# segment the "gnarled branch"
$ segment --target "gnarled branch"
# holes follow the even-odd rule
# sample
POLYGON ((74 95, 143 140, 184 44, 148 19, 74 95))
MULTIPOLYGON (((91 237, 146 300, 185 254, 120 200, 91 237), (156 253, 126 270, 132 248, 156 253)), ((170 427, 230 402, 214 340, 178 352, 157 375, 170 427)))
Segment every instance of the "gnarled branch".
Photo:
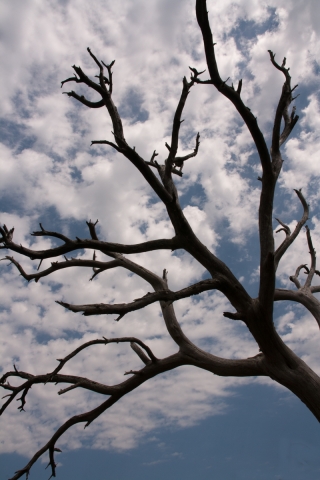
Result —
POLYGON ((94 315, 117 314, 122 318, 125 314, 144 308, 149 305, 158 301, 162 301, 172 303, 175 301, 195 295, 208 290, 219 289, 219 282, 216 280, 209 280, 211 279, 202 281, 176 292, 174 292, 168 289, 157 291, 153 293, 148 292, 146 295, 127 304, 102 304, 74 305, 59 301, 56 302, 72 312, 83 312, 83 315, 87 316, 94 315))

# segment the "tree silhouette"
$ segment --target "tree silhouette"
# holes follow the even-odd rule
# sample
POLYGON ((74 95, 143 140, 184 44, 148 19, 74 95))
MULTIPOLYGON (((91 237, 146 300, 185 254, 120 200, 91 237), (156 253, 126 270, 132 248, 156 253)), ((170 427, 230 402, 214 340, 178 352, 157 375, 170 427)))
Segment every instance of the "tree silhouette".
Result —
POLYGON ((60 246, 39 251, 26 248, 14 242, 14 228, 9 229, 4 225, 0 228, 2 248, 18 253, 33 260, 40 260, 38 272, 28 274, 13 256, 5 256, 27 281, 38 280, 59 270, 75 267, 93 268, 93 278, 110 269, 123 268, 149 283, 152 291, 128 303, 75 305, 64 302, 57 302, 63 307, 73 312, 82 312, 84 316, 116 314, 118 322, 127 314, 158 302, 167 331, 177 346, 177 352, 165 358, 158 358, 144 342, 134 337, 102 338, 84 343, 64 358, 58 360, 58 366, 50 373, 35 375, 16 369, 4 374, 0 381, 1 387, 9 392, 0 411, 1 415, 20 394, 20 411, 24 410, 27 395, 32 385, 52 383, 69 385, 57 393, 63 394, 73 389, 84 389, 101 394, 104 401, 96 408, 68 419, 33 457, 25 467, 14 474, 12 480, 28 475, 32 466, 41 455, 48 451, 52 477, 56 475, 55 452, 61 450, 55 446, 60 437, 74 424, 84 423, 86 427, 124 396, 155 376, 184 365, 191 365, 221 376, 247 377, 266 376, 286 387, 305 403, 320 422, 320 379, 281 339, 274 326, 273 313, 275 301, 289 300, 302 304, 313 315, 320 327, 320 304, 314 294, 320 291, 320 286, 312 286, 313 276, 320 273, 316 270, 316 256, 309 230, 306 226, 307 241, 311 258, 310 266, 300 265, 290 280, 295 284, 296 290, 275 288, 276 273, 280 260, 297 237, 308 218, 309 212, 308 206, 300 190, 295 190, 303 209, 303 215, 293 231, 279 219, 280 229, 285 235, 283 242, 275 250, 272 220, 275 188, 283 163, 280 149, 291 133, 298 120, 294 107, 290 110, 294 91, 285 58, 281 65, 276 62, 274 53, 269 51, 271 64, 285 77, 273 124, 271 146, 269 150, 256 118, 241 98, 242 80, 234 87, 221 79, 216 60, 213 40, 207 13, 206 0, 196 0, 196 15, 202 33, 209 77, 203 81, 203 72, 191 67, 190 81, 184 78, 182 90, 173 121, 170 145, 166 144, 168 155, 163 164, 156 162, 157 152, 153 152, 150 160, 143 159, 136 150, 127 143, 120 116, 112 98, 113 86, 112 69, 114 61, 108 65, 98 59, 88 47, 88 52, 98 69, 97 80, 91 80, 80 67, 73 66, 75 75, 63 81, 61 86, 72 83, 81 84, 98 93, 101 99, 95 103, 72 90, 64 93, 91 109, 106 107, 112 122, 114 140, 95 140, 91 143, 110 146, 130 161, 138 170, 165 206, 175 233, 172 239, 165 238, 129 245, 106 242, 98 238, 95 222, 87 222, 91 239, 73 239, 54 231, 48 231, 40 225, 40 229, 31 235, 38 237, 51 237, 61 241, 60 246), (252 136, 262 167, 259 213, 260 266, 259 295, 253 299, 227 265, 210 251, 197 237, 183 213, 173 175, 182 176, 183 163, 199 154, 200 134, 196 134, 194 150, 188 155, 178 156, 179 136, 184 106, 191 88, 201 88, 202 83, 212 85, 234 105, 252 136), (198 347, 185 335, 175 314, 174 302, 207 291, 220 291, 233 306, 234 312, 223 312, 226 319, 243 322, 259 346, 259 353, 253 357, 241 359, 225 359, 207 352, 198 347), (107 385, 79 376, 62 374, 62 370, 66 363, 85 349, 101 344, 106 345, 112 343, 128 343, 143 363, 142 369, 125 372, 130 377, 117 385, 107 385), (170 289, 166 269, 161 277, 124 255, 154 251, 163 249, 173 251, 182 250, 189 253, 210 275, 209 279, 203 280, 176 291, 170 289), (93 250, 92 259, 70 258, 65 255, 85 249, 93 250), (42 259, 56 259, 46 270, 40 270, 42 259), (19 386, 12 386, 9 382, 12 376, 24 380, 19 386), (306 281, 301 285, 298 277, 301 270, 306 271, 306 281), (103 254, 107 261, 97 261, 96 252, 103 254))

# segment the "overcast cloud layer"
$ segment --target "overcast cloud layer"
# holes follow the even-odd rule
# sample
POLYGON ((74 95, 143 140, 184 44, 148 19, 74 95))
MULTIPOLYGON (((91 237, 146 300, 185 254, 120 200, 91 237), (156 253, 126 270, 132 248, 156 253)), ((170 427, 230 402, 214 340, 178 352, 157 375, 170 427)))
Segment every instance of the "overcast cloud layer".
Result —
MULTIPOLYGON (((69 1, 1 0, 1 52, 2 138, 0 158, 1 223, 15 228, 15 241, 40 249, 50 247, 50 239, 34 239, 29 236, 40 220, 47 230, 58 230, 70 236, 88 236, 84 221, 99 219, 100 238, 123 243, 134 243, 163 237, 170 238, 173 232, 164 210, 134 167, 108 147, 90 146, 91 139, 112 139, 111 124, 105 109, 90 110, 60 92, 72 90, 85 93, 77 84, 67 84, 60 90, 60 82, 73 74, 71 65, 80 65, 92 77, 98 74, 86 47, 108 64, 115 59, 113 97, 123 119, 126 139, 148 161, 155 149, 160 163, 166 156, 165 142, 170 142, 170 130, 184 75, 189 76, 188 65, 203 71, 205 64, 201 38, 194 11, 194 1, 170 0, 69 1)), ((256 116, 267 138, 283 79, 271 65, 267 50, 272 49, 280 62, 285 55, 294 84, 298 83, 296 106, 300 124, 284 148, 285 165, 281 180, 276 214, 292 226, 302 213, 292 188, 301 188, 312 208, 311 228, 315 249, 320 243, 319 187, 320 113, 319 97, 320 5, 317 0, 237 1, 207 1, 221 75, 235 84, 243 77, 243 98, 256 116)), ((20 369, 35 374, 53 371, 57 358, 64 357, 83 342, 100 337, 134 336, 146 341, 158 357, 176 352, 176 347, 166 332, 158 307, 154 305, 114 323, 112 317, 86 317, 63 310, 54 300, 63 300, 71 303, 126 302, 146 294, 148 285, 122 271, 108 272, 89 283, 90 271, 64 270, 36 283, 27 284, 11 267, 1 262, 0 286, 2 293, 0 352, 2 372, 12 369, 13 362, 20 369)), ((256 289, 258 258, 253 242, 256 236, 260 169, 250 137, 230 104, 211 87, 196 85, 192 90, 185 109, 181 135, 180 154, 186 154, 194 148, 196 132, 201 132, 200 155, 184 164, 184 177, 176 181, 187 217, 203 243, 226 259, 238 259, 233 269, 251 291, 256 289)), ((64 435, 59 446, 74 449, 86 444, 99 449, 127 449, 136 445, 145 434, 162 425, 185 426, 226 410, 229 397, 237 386, 251 380, 223 379, 188 367, 150 381, 131 394, 84 432, 64 435)), ((2 420, 0 443, 1 452, 16 452, 31 455, 67 417, 94 407, 101 398, 74 390, 58 398, 59 386, 33 387, 28 397, 26 414, 19 414, 12 405, 2 420)), ((243 327, 222 317, 228 302, 219 294, 202 294, 198 300, 193 298, 176 303, 176 313, 186 334, 198 345, 222 357, 245 358, 259 351, 243 327)), ((66 366, 64 372, 86 376, 109 384, 122 381, 124 371, 139 368, 139 358, 125 345, 108 345, 85 351, 66 366)), ((278 320, 278 328, 285 341, 320 373, 319 331, 315 322, 302 309, 288 307, 278 320)), ((171 255, 167 251, 134 256, 137 261, 159 274, 167 267, 171 289, 178 289, 202 278, 204 270, 186 255, 171 255)), ((303 232, 280 266, 279 282, 285 287, 298 265, 310 261, 303 232)), ((30 261, 21 258, 22 266, 30 271, 37 267, 30 261)))

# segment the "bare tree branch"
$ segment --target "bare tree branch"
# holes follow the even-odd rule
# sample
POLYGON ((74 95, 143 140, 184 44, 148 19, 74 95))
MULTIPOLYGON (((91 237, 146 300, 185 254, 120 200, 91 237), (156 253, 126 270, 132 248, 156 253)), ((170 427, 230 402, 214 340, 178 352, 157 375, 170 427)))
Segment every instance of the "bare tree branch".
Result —
POLYGON ((316 268, 316 253, 314 248, 313 245, 309 228, 306 225, 306 232, 309 251, 311 258, 311 264, 306 281, 304 287, 306 288, 310 288, 315 272, 316 268))
MULTIPOLYGON (((277 249, 275 253, 275 269, 277 269, 280 260, 289 247, 294 241, 298 235, 300 233, 301 229, 308 219, 309 215, 309 207, 300 190, 294 190, 296 193, 303 207, 303 214, 301 220, 297 224, 293 233, 291 234, 289 227, 284 225, 281 221, 277 219, 279 223, 283 226, 283 228, 286 233, 286 238, 282 243, 277 249)), ((278 230, 279 233, 282 229, 278 230)))
POLYGON ((196 138, 196 145, 193 152, 189 154, 182 157, 175 157, 174 161, 174 165, 181 168, 179 169, 182 170, 184 164, 184 160, 185 161, 196 156, 198 153, 199 148, 200 144, 200 135, 198 131, 196 138))
POLYGON ((185 105, 186 100, 191 88, 194 84, 194 79, 188 82, 185 76, 183 79, 183 87, 181 95, 175 114, 173 122, 172 134, 171 139, 171 144, 169 148, 169 155, 166 161, 165 176, 168 177, 171 175, 171 171, 173 163, 175 163, 175 158, 177 153, 179 136, 180 126, 182 122, 181 117, 183 109, 185 105))
MULTIPOLYGON (((291 301, 299 303, 305 307, 313 316, 318 324, 320 329, 320 303, 317 298, 305 291, 301 287, 297 287, 300 289, 296 291, 292 290, 280 289, 276 289, 274 299, 276 301, 291 301)), ((316 287, 312 287, 311 291, 310 293, 316 292, 316 287)))
MULTIPOLYGON (((270 50, 268 50, 272 64, 285 75, 285 82, 283 86, 282 92, 276 112, 274 123, 272 142, 272 151, 273 163, 282 162, 281 158, 279 157, 280 151, 280 147, 288 137, 300 117, 295 114, 295 107, 293 107, 291 115, 288 114, 288 109, 292 101, 292 93, 295 88, 291 89, 291 78, 289 74, 289 68, 285 68, 286 58, 284 58, 281 67, 275 60, 275 54, 270 50), (284 128, 282 133, 280 134, 281 121, 282 117, 284 121, 284 128)), ((281 164, 279 167, 274 168, 281 168, 281 164)))
MULTIPOLYGON (((49 465, 51 466, 52 476, 55 476, 55 465, 51 451, 58 451, 61 449, 56 450, 56 443, 65 432, 74 425, 81 423, 85 423, 85 428, 126 394, 135 389, 149 379, 159 374, 173 369, 183 365, 196 365, 210 371, 215 370, 218 372, 229 370, 241 376, 249 370, 256 375, 263 375, 262 361, 262 357, 255 357, 244 360, 229 360, 219 359, 209 354, 198 356, 198 359, 187 356, 181 353, 177 353, 162 360, 148 362, 143 369, 137 372, 131 370, 132 377, 118 385, 111 387, 104 386, 110 397, 97 407, 90 411, 79 415, 74 416, 66 421, 55 433, 47 443, 35 454, 24 468, 15 472, 16 474, 9 480, 16 480, 29 473, 32 466, 48 449, 50 458, 49 465)), ((8 372, 0 381, 1 387, 8 376, 16 376, 22 378, 30 378, 24 385, 26 389, 26 384, 45 383, 47 378, 51 382, 59 383, 66 376, 58 375, 49 378, 50 374, 39 376, 32 376, 23 372, 8 372)), ((78 386, 84 388, 85 380, 76 377, 78 386)), ((91 391, 98 391, 92 385, 91 391)), ((195 357, 196 350, 193 354, 195 357)), ((63 389, 66 391, 71 389, 63 389)))
POLYGON ((28 281, 35 280, 35 282, 38 282, 40 278, 47 276, 56 271, 67 268, 78 267, 88 267, 95 268, 99 269, 92 278, 93 278, 99 273, 103 271, 111 269, 121 265, 121 260, 115 260, 107 262, 102 262, 90 260, 85 260, 72 258, 67 260, 63 262, 52 262, 50 267, 48 269, 32 274, 27 274, 22 267, 13 257, 7 256, 3 260, 7 259, 15 265, 23 277, 28 281))
POLYGON ((232 87, 230 87, 221 78, 219 73, 215 55, 211 29, 209 24, 206 0, 196 0, 196 12, 198 23, 202 32, 207 63, 208 68, 211 80, 214 86, 233 103, 239 113, 247 126, 251 134, 259 155, 263 171, 262 184, 262 188, 259 211, 260 257, 260 278, 259 299, 267 321, 272 322, 272 314, 273 310, 272 306, 275 281, 274 258, 274 245, 272 225, 272 216, 274 189, 278 172, 275 174, 271 167, 271 160, 265 140, 256 119, 249 109, 244 104, 240 96, 241 87, 240 82, 237 91, 232 87))
POLYGON ((65 94, 69 96, 74 98, 84 105, 90 108, 100 108, 105 106, 105 103, 103 99, 97 102, 92 102, 88 100, 82 95, 81 96, 76 93, 77 92, 71 91, 69 92, 62 92, 65 94))
POLYGON ((66 244, 46 250, 33 250, 14 243, 12 240, 12 236, 4 235, 2 241, 3 245, 0 248, 6 248, 21 254, 33 260, 36 259, 43 259, 57 257, 77 250, 86 249, 93 249, 108 254, 113 252, 130 254, 151 251, 161 249, 165 249, 174 250, 180 247, 176 238, 170 239, 162 239, 144 242, 140 244, 126 245, 108 242, 99 241, 94 239, 88 240, 82 240, 78 238, 74 241, 56 232, 42 230, 31 233, 34 236, 47 236, 62 239, 66 244))
POLYGON ((320 302, 313 294, 320 291, 320 287, 312 287, 311 283, 315 274, 320 275, 320 272, 316 268, 316 254, 313 245, 309 228, 306 225, 306 231, 307 241, 311 258, 311 265, 309 269, 306 264, 299 265, 294 275, 289 277, 291 281, 296 285, 297 291, 281 289, 276 289, 274 299, 275 301, 284 300, 293 301, 301 304, 306 307, 316 320, 320 329, 320 302), (302 286, 298 278, 302 269, 307 274, 307 278, 302 286))
MULTIPOLYGON (((214 47, 215 43, 213 41, 212 34, 208 18, 206 0, 196 0, 196 10, 197 20, 202 33, 208 69, 210 76, 210 82, 205 83, 212 83, 218 90, 222 94, 228 98, 234 105, 246 124, 251 134, 258 151, 264 172, 265 173, 271 173, 271 164, 268 149, 263 135, 258 126, 256 119, 248 107, 245 106, 240 96, 241 86, 237 91, 227 85, 226 82, 221 79, 218 68, 215 56, 214 47)), ((200 83, 195 80, 193 81, 200 83)))
MULTIPOLYGON (((162 185, 146 163, 137 153, 134 149, 130 148, 125 139, 124 135, 122 122, 117 109, 111 97, 112 91, 112 74, 111 69, 114 63, 114 61, 108 66, 103 62, 99 62, 96 56, 88 49, 87 50, 99 68, 99 85, 88 78, 80 67, 72 66, 77 75, 69 78, 61 82, 61 86, 68 82, 84 83, 91 89, 99 93, 107 109, 113 125, 113 134, 117 145, 105 140, 93 141, 92 144, 99 144, 103 143, 111 146, 124 155, 141 173, 148 182, 155 192, 164 203, 172 202, 172 197, 162 185), (109 79, 106 79, 103 66, 107 67, 109 79), (107 82, 109 88, 105 87, 107 82)), ((84 99, 73 92, 65 92, 82 103, 92 108, 91 104, 86 103, 84 99)), ((97 107, 101 104, 98 102, 99 105, 95 104, 93 107, 97 107)))
POLYGON ((148 292, 145 296, 134 300, 133 302, 125 304, 102 304, 76 305, 69 304, 61 301, 56 302, 72 312, 83 312, 83 315, 88 316, 92 315, 115 314, 119 314, 122 318, 125 314, 144 308, 149 305, 158 301, 163 301, 172 303, 175 301, 195 295, 208 290, 218 289, 219 285, 218 281, 212 280, 204 280, 181 290, 176 292, 167 289, 165 290, 157 291, 153 293, 148 292))

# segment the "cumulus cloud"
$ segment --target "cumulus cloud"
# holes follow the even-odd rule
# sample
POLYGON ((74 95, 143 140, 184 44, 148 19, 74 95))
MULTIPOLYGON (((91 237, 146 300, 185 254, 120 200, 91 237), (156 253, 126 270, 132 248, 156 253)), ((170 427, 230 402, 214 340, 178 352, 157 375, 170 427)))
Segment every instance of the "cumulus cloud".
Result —
MULTIPOLYGON (((157 150, 159 162, 163 162, 184 75, 189 76, 189 65, 201 70, 205 62, 200 32, 196 23, 193 1, 104 1, 50 2, 13 0, 2 4, 1 84, 3 137, 0 149, 1 222, 15 227, 15 241, 39 249, 53 246, 51 240, 28 235, 44 217, 46 229, 59 230, 70 236, 88 236, 84 221, 99 219, 98 230, 101 239, 122 243, 135 243, 158 238, 172 238, 174 232, 164 209, 137 170, 109 146, 90 146, 91 140, 112 139, 112 125, 105 109, 90 110, 60 92, 73 90, 86 95, 86 90, 74 83, 67 83, 60 90, 60 82, 74 74, 71 65, 80 65, 93 78, 98 73, 86 50, 87 46, 107 64, 114 59, 114 99, 123 118, 126 139, 146 161, 157 150)), ((289 195, 293 188, 303 188, 316 214, 311 227, 315 246, 319 243, 319 204, 317 156, 319 140, 319 113, 317 59, 319 48, 319 26, 315 19, 320 7, 317 1, 286 1, 230 0, 209 4, 210 15, 221 75, 235 84, 243 77, 243 97, 270 141, 268 133, 283 79, 270 63, 267 50, 275 50, 278 59, 287 56, 293 79, 307 93, 301 106, 300 126, 284 148, 286 164, 280 182, 282 198, 276 208, 289 217, 288 224, 300 216, 289 195)), ((12 267, 2 261, 0 281, 3 297, 0 313, 1 334, 0 351, 2 372, 12 369, 13 362, 22 370, 36 374, 53 371, 57 358, 64 357, 82 343, 96 338, 130 336, 142 338, 160 358, 173 353, 177 348, 166 332, 157 304, 133 313, 117 323, 113 317, 86 317, 63 310, 54 300, 63 300, 73 303, 126 302, 147 294, 149 285, 122 270, 106 271, 90 283, 91 271, 78 269, 59 271, 37 283, 26 283, 12 267)), ((260 170, 250 136, 227 100, 207 85, 197 85, 192 88, 184 113, 179 150, 182 156, 193 150, 197 131, 202 135, 199 155, 185 163, 183 178, 176 178, 186 217, 202 241, 218 255, 227 243, 242 263, 241 277, 256 280, 257 265, 246 267, 246 251, 253 249, 251 242, 257 230, 257 206, 261 188, 257 180, 260 170)), ((173 425, 184 427, 226 410, 228 397, 237 386, 248 380, 218 378, 191 368, 183 368, 150 381, 120 403, 96 425, 78 435, 67 434, 63 441, 71 450, 87 444, 99 449, 125 449, 134 447, 143 436, 160 426, 173 425)), ((75 390, 57 397, 58 386, 35 387, 28 397, 27 412, 22 418, 13 408, 9 409, 1 433, 0 447, 2 452, 17 451, 30 456, 38 445, 43 444, 66 417, 92 408, 100 402, 99 396, 75 390)), ((220 294, 215 293, 177 302, 177 315, 186 334, 200 347, 223 357, 243 358, 257 354, 257 346, 243 328, 221 315, 231 306, 220 294)), ((124 345, 108 345, 84 351, 65 367, 65 373, 79 374, 110 384, 122 381, 124 372, 139 367, 139 359, 124 345)), ((169 286, 178 290, 202 278, 207 272, 186 253, 165 251, 134 255, 133 259, 160 275, 165 267, 169 272, 169 286)), ((318 370, 320 362, 314 338, 317 326, 309 317, 290 307, 279 319, 276 327, 289 345, 318 370)), ((309 261, 305 238, 302 234, 279 266, 279 279, 286 286, 297 265, 309 261)), ((38 265, 16 255, 26 270, 35 271, 38 265)), ((89 258, 93 252, 80 252, 78 257, 89 258)))

